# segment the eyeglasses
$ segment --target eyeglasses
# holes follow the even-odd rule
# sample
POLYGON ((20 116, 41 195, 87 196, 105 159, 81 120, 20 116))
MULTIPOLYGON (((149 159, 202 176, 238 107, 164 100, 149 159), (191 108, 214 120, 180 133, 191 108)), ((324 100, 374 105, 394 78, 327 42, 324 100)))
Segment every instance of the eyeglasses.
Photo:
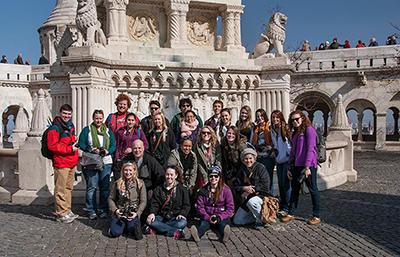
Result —
POLYGON ((158 107, 151 107, 150 110, 158 110, 160 108, 158 107))
POLYGON ((211 135, 211 132, 207 131, 202 131, 201 134, 206 135, 211 135))
POLYGON ((291 119, 293 120, 294 123, 294 121, 299 122, 299 120, 302 118, 300 117, 296 118, 291 119))
POLYGON ((219 175, 209 175, 209 178, 219 178, 219 175))
POLYGON ((190 105, 189 104, 186 104, 182 105, 182 107, 190 107, 190 105))

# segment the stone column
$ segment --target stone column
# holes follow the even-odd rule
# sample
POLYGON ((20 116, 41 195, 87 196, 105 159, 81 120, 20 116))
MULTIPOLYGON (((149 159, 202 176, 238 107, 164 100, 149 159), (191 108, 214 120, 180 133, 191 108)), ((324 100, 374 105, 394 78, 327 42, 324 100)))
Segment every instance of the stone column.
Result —
POLYGON ((106 8, 107 18, 107 36, 108 44, 114 44, 123 43, 128 41, 127 32, 126 9, 126 7, 130 0, 107 0, 103 3, 106 8))
POLYGON ((312 124, 314 117, 314 111, 311 112, 310 110, 308 117, 312 124))
POLYGON ((383 113, 376 113, 376 141, 375 150, 384 150, 385 146, 386 138, 386 114, 385 112, 383 113))
POLYGON ((187 23, 186 19, 187 13, 189 9, 189 0, 183 0, 179 1, 175 0, 172 0, 166 4, 167 13, 168 17, 168 38, 166 43, 166 47, 175 48, 181 48, 187 46, 187 23))
POLYGON ((363 116, 363 112, 358 111, 357 117, 358 119, 358 132, 357 141, 359 142, 363 141, 362 132, 362 124, 363 116))
POLYGON ((399 130, 398 132, 399 128, 398 123, 399 116, 399 112, 396 110, 397 111, 393 111, 394 127, 394 135, 397 141, 398 139, 399 141, 399 130))
POLYGON ((240 6, 232 5, 228 5, 222 9, 223 34, 223 49, 228 51, 231 50, 243 50, 244 52, 244 47, 242 46, 241 37, 241 15, 243 11, 244 6, 238 5, 240 6))
POLYGON ((322 134, 326 137, 328 133, 328 124, 329 114, 326 112, 323 113, 324 125, 324 134, 322 134))

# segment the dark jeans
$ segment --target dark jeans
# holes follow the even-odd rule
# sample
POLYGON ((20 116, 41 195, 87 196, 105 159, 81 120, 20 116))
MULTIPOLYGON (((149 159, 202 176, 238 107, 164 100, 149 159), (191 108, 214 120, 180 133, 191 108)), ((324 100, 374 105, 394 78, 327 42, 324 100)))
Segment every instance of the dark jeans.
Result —
POLYGON ((280 205, 281 209, 287 212, 288 210, 288 204, 290 197, 291 192, 290 181, 288 178, 287 174, 288 166, 288 162, 280 164, 277 163, 277 172, 278 182, 280 201, 280 205))
POLYGON ((199 237, 201 237, 211 228, 212 228, 216 229, 220 237, 223 237, 224 235, 224 230, 225 226, 229 224, 231 220, 227 219, 225 220, 223 220, 216 224, 211 224, 209 221, 201 220, 200 226, 198 228, 199 237))
MULTIPOLYGON (((310 167, 311 172, 311 176, 304 180, 310 192, 313 208, 313 217, 319 217, 320 213, 320 194, 318 190, 317 183, 317 168, 313 167, 310 167)), ((291 171, 292 175, 292 179, 291 183, 292 189, 289 206, 289 214, 293 215, 296 208, 297 208, 301 186, 301 185, 298 181, 300 175, 304 167, 299 167, 297 166, 291 171)))
POLYGON ((155 218, 154 222, 150 224, 150 228, 151 227, 161 234, 165 234, 170 237, 172 237, 177 230, 181 230, 186 227, 188 221, 184 219, 178 220, 175 217, 169 220, 157 215, 155 218))
POLYGON ((276 163, 275 158, 271 158, 266 156, 259 156, 257 159, 257 161, 263 164, 267 170, 269 174, 270 182, 269 190, 271 195, 274 195, 273 188, 273 174, 274 168, 276 163))
POLYGON ((86 208, 90 215, 91 214, 96 213, 96 208, 100 212, 108 212, 108 205, 109 189, 111 168, 112 164, 106 164, 102 170, 84 170, 83 173, 86 183, 86 208), (96 195, 98 186, 100 193, 99 201, 100 200, 99 206, 97 206, 96 195))
POLYGON ((125 219, 117 219, 116 217, 112 217, 112 218, 110 226, 110 236, 113 237, 117 237, 123 234, 124 231, 126 230, 129 234, 134 236, 136 240, 138 240, 142 239, 142 235, 140 222, 138 216, 134 219, 129 221, 125 219))

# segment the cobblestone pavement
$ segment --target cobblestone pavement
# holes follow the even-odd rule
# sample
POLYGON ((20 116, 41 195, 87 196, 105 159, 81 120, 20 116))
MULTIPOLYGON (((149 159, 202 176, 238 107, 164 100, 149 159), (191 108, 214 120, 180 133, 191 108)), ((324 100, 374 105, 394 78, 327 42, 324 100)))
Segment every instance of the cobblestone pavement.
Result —
MULTIPOLYGON (((400 221, 399 217, 400 207, 400 168, 397 162, 400 158, 400 154, 364 152, 355 154, 355 167, 359 173, 358 183, 349 183, 334 189, 322 192, 321 197, 323 223, 318 226, 309 226, 304 222, 311 211, 311 201, 308 195, 302 195, 297 220, 289 224, 278 223, 259 231, 248 228, 233 228, 232 238, 226 244, 220 243, 214 233, 208 233, 199 244, 189 241, 177 241, 161 236, 148 236, 138 242, 124 236, 114 239, 106 238, 107 220, 89 221, 85 216, 71 224, 61 224, 54 221, 51 207, 27 207, 4 204, 0 205, 0 256, 129 256, 229 256, 233 257, 238 256, 400 256, 400 221)), ((75 206, 74 211, 83 215, 82 206, 75 206)))

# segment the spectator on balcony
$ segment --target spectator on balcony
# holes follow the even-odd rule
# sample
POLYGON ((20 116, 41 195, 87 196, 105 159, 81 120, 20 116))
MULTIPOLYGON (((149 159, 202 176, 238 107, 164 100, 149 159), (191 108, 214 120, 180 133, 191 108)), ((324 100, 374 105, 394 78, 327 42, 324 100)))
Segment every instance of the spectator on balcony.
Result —
POLYGON ((339 45, 340 46, 337 40, 337 38, 333 38, 333 40, 332 44, 329 45, 329 49, 339 49, 339 45))
POLYGON ((14 60, 14 64, 18 64, 23 65, 24 63, 22 56, 22 55, 20 52, 18 55, 14 60))
POLYGON ((308 40, 304 40, 301 50, 302 51, 311 51, 311 48, 308 40))
POLYGON ((325 44, 323 43, 321 43, 318 48, 318 50, 325 50, 325 44))
POLYGON ((29 59, 25 60, 25 65, 31 65, 29 60, 27 60, 29 59))
POLYGON ((374 47, 378 46, 378 44, 375 38, 373 36, 370 40, 370 42, 368 46, 369 47, 374 47))
POLYGON ((362 40, 358 40, 357 43, 356 48, 361 48, 366 47, 365 43, 362 42, 362 40))
POLYGON ((351 48, 350 41, 346 39, 344 43, 343 48, 351 48))
POLYGON ((8 63, 8 61, 6 55, 2 55, 2 60, 1 58, 0 63, 8 63))
POLYGON ((388 36, 386 43, 386 45, 395 45, 397 44, 396 37, 395 35, 390 35, 392 36, 388 36))
POLYGON ((49 64, 49 62, 47 58, 42 54, 40 58, 39 59, 38 64, 40 65, 49 64))
POLYGON ((326 41, 324 45, 324 50, 326 50, 330 49, 330 45, 329 41, 326 41))

